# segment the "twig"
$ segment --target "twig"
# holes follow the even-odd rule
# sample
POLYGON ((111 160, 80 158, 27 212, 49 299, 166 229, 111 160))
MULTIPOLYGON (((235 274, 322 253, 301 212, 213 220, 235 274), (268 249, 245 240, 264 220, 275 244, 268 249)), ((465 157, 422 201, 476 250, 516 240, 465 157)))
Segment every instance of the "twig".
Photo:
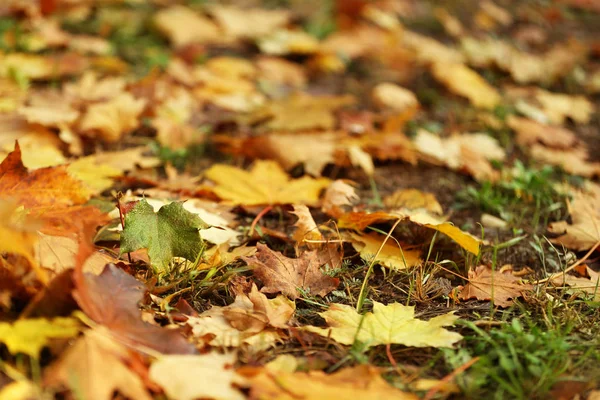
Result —
POLYGON ((565 269, 565 270, 558 273, 554 274, 549 277, 536 281, 532 282, 532 284, 537 284, 544 283, 548 281, 553 280, 559 277, 564 275, 568 272, 574 269, 580 265, 588 259, 600 245, 600 240, 594 244, 594 245, 584 256, 572 265, 565 269))

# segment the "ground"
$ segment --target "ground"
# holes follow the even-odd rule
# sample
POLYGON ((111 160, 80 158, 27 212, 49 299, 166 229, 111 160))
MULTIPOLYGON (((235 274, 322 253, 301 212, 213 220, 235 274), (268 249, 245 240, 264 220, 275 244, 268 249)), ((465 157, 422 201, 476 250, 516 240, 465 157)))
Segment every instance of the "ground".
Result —
POLYGON ((600 394, 600 257, 600 117, 600 5, 594 1, 517 2, 309 1, 39 1, 14 1, 0 7, 0 129, 0 200, 0 252, 0 398, 212 398, 223 399, 354 398, 511 398, 596 399, 600 394))

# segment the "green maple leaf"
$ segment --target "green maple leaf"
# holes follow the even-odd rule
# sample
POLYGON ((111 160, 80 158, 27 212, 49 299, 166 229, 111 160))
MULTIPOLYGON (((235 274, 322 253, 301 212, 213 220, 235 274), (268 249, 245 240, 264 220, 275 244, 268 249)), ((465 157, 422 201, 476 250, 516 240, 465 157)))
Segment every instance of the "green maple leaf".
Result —
POLYGON ((137 203, 133 209, 126 214, 124 222, 124 229, 121 235, 120 246, 121 254, 141 249, 146 247, 153 268, 159 272, 167 270, 172 257, 182 257, 193 262, 202 250, 202 242, 199 230, 209 227, 199 216, 184 209, 181 202, 174 202, 164 206, 155 214, 153 207, 143 198, 137 203))

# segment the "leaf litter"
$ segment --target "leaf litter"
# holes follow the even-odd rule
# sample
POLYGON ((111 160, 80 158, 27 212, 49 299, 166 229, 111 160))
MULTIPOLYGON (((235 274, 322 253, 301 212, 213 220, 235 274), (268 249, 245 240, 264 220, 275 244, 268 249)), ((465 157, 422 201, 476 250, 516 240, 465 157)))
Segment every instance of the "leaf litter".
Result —
POLYGON ((563 381, 589 382, 585 389, 568 393, 571 399, 598 388, 597 353, 571 350, 583 360, 551 371, 552 359, 538 360, 532 332, 575 326, 555 350, 597 338, 599 217, 597 99, 598 45, 591 22, 599 10, 590 2, 563 2, 559 5, 483 1, 467 14, 451 2, 261 2, 152 1, 137 5, 118 2, 16 1, 0 6, 0 215, 0 353, 0 398, 46 397, 215 399, 407 398, 489 397, 493 393, 511 397, 544 398, 563 381), (522 348, 516 348, 524 320, 532 325, 522 348), (492 365, 482 380, 479 366, 492 365), (509 320, 513 336, 502 336, 509 320), (501 362, 489 362, 496 351, 501 362))

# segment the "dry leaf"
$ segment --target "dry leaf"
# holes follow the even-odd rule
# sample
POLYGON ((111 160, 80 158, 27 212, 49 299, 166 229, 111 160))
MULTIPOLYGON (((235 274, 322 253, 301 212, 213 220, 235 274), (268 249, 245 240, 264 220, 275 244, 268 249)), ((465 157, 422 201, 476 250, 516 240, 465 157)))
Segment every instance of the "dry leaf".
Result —
POLYGON ((266 400, 294 400, 298 399, 311 400, 337 399, 342 400, 353 400, 361 398, 384 400, 415 400, 419 398, 415 395, 403 392, 391 386, 382 378, 378 369, 367 365, 361 365, 340 370, 328 376, 323 371, 295 372, 274 371, 266 369, 260 373, 250 378, 251 388, 250 392, 251 398, 258 398, 266 400))
MULTIPOLYGON (((298 244, 302 244, 304 240, 319 241, 323 241, 323 236, 319 230, 308 208, 303 205, 294 205, 294 211, 290 212, 299 218, 294 225, 296 229, 292 237, 298 244)), ((308 248, 314 248, 320 244, 316 243, 308 243, 308 248)))
POLYGON ((551 223, 548 228, 549 232, 559 236, 550 240, 560 244, 577 251, 588 250, 600 241, 600 198, 597 194, 591 193, 591 194, 575 193, 573 201, 569 205, 570 221, 560 221, 551 223))
POLYGON ((501 272, 492 270, 489 266, 481 265, 476 268, 469 271, 469 283, 460 290, 459 298, 465 300, 475 298, 479 300, 489 300, 493 301, 495 305, 502 307, 508 307, 514 304, 512 300, 522 296, 533 289, 532 285, 520 283, 520 278, 513 275, 511 270, 501 272))
POLYGON ((535 143, 540 143, 551 148, 564 149, 575 146, 578 142, 576 134, 572 131, 562 127, 549 125, 525 118, 518 117, 511 115, 507 120, 507 124, 511 129, 515 130, 517 134, 516 138, 518 143, 525 146, 531 145, 535 143))
POLYGON ((45 375, 45 384, 55 388, 61 384, 71 389, 73 393, 77 393, 87 400, 113 400, 115 390, 131 399, 147 400, 151 399, 140 377, 133 372, 126 363, 132 357, 126 348, 113 340, 110 332, 101 326, 87 331, 70 349, 63 354, 60 360, 51 365, 45 375))
POLYGON ((471 175, 478 180, 494 180, 498 178, 498 172, 494 170, 489 160, 504 160, 506 156, 504 150, 493 137, 483 134, 474 134, 454 135, 448 138, 442 138, 421 128, 414 140, 415 147, 427 161, 440 163, 454 170, 463 170, 471 175))
POLYGON ((389 238, 382 247, 385 236, 375 233, 360 235, 351 232, 350 237, 352 238, 351 242, 356 251, 358 251, 364 260, 370 262, 379 251, 375 261, 393 270, 400 270, 416 266, 421 263, 420 254, 420 250, 411 250, 403 248, 394 238, 389 238))
POLYGON ((327 322, 328 328, 306 326, 301 329, 313 332, 343 344, 350 345, 358 341, 369 347, 384 344, 401 344, 412 347, 451 347, 463 338, 460 334, 446 330, 442 327, 453 325, 458 318, 451 313, 446 314, 435 317, 428 321, 419 320, 414 318, 414 308, 396 303, 385 305, 374 301, 373 311, 362 315, 356 312, 354 308, 347 305, 333 303, 327 311, 319 313, 327 322))
POLYGON ((342 180, 336 180, 326 189, 322 204, 322 211, 327 214, 333 217, 340 217, 344 212, 343 207, 351 205, 354 200, 355 202, 359 198, 355 191, 354 187, 342 180))
POLYGON ((381 83, 373 88, 372 95, 373 99, 378 106, 382 108, 388 108, 398 112, 402 112, 408 109, 413 109, 419 106, 419 103, 414 93, 407 89, 391 83, 381 83))
POLYGON ((210 8, 210 12, 227 35, 235 39, 250 38, 259 38, 270 34, 284 27, 289 21, 291 16, 289 10, 274 10, 255 8, 249 8, 243 9, 232 6, 216 5, 210 8))
POLYGON ((170 40, 174 47, 181 47, 193 43, 208 43, 221 41, 221 34, 215 24, 209 19, 199 14, 184 6, 176 5, 159 11, 154 15, 153 20, 158 30, 164 34, 170 40))
POLYGON ((272 251, 265 245, 258 243, 257 252, 253 257, 243 257, 244 261, 253 269, 254 273, 265 285, 260 291, 267 293, 275 293, 280 292, 292 299, 297 299, 301 294, 298 289, 311 295, 324 296, 336 289, 339 284, 339 279, 325 275, 322 271, 322 267, 331 261, 327 259, 323 260, 317 251, 306 251, 298 258, 294 259, 283 256, 280 252, 272 251))
POLYGON ((96 136, 107 142, 115 142, 121 139, 123 135, 138 127, 139 123, 138 118, 144 109, 146 104, 145 99, 137 99, 128 93, 123 93, 110 100, 103 102, 90 105, 87 110, 80 123, 80 129, 86 132, 87 135, 96 136))
POLYGON ((200 398, 208 398, 218 400, 242 400, 247 398, 232 385, 245 386, 246 380, 235 372, 233 368, 236 359, 234 353, 222 354, 213 352, 201 355, 180 355, 164 356, 152 363, 148 377, 161 386, 170 399, 179 400, 192 400, 200 398), (197 381, 200 376, 202 381, 197 381))
POLYGON ((549 281, 551 284, 557 287, 561 287, 566 285, 575 292, 581 291, 592 296, 593 301, 600 301, 600 274, 586 265, 581 265, 575 268, 575 270, 580 276, 569 274, 564 274, 549 281))
POLYGON ((237 294, 235 302, 225 307, 214 307, 196 317, 189 317, 186 323, 191 326, 193 335, 197 338, 212 346, 225 347, 239 347, 245 344, 253 347, 254 350, 266 349, 282 339, 278 329, 287 328, 290 320, 295 310, 295 303, 281 295, 269 300, 264 294, 260 293, 253 283, 249 294, 237 294))
POLYGON ((411 210, 411 211, 418 210, 423 210, 430 213, 439 215, 443 214, 443 209, 435 197, 432 193, 423 192, 417 189, 412 188, 410 189, 404 189, 398 190, 383 199, 385 206, 392 209, 404 211, 411 210))
POLYGON ((205 176, 219 185, 212 189, 221 198, 236 204, 251 205, 292 204, 315 204, 318 200, 320 192, 331 183, 327 178, 316 179, 305 177, 298 179, 290 179, 277 163, 270 161, 256 161, 249 172, 232 166, 216 164, 205 172, 205 176))
POLYGON ((467 98, 475 107, 487 109, 492 109, 499 104, 501 99, 497 90, 486 82, 478 73, 462 64, 454 63, 435 62, 432 67, 432 72, 435 78, 446 86, 451 92, 467 98))

